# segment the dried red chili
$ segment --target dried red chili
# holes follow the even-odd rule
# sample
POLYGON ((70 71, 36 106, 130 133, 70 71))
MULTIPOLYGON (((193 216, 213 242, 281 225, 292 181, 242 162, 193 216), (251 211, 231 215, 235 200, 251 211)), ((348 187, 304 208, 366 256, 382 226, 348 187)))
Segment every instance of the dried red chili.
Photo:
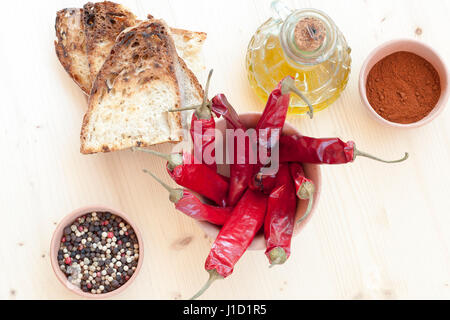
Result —
POLYGON ((312 106, 304 95, 296 87, 294 77, 288 76, 278 83, 277 87, 270 94, 265 108, 256 128, 259 129, 277 129, 281 130, 283 127, 285 122, 290 101, 290 94, 293 93, 300 96, 309 106, 308 114, 313 118, 314 111, 312 106))
POLYGON ((280 162, 294 162, 320 164, 343 164, 353 162, 357 156, 361 156, 385 163, 396 163, 404 161, 409 157, 409 153, 405 153, 404 157, 400 159, 392 161, 387 161, 373 156, 357 149, 352 141, 345 143, 341 140, 337 138, 330 138, 320 139, 296 135, 291 136, 280 136, 280 162))
POLYGON ((276 185, 277 178, 277 174, 265 174, 260 171, 256 174, 254 176, 252 180, 249 185, 250 189, 257 191, 259 191, 265 194, 270 194, 275 187, 276 185))
POLYGON ((232 128, 236 130, 238 129, 247 130, 247 128, 241 121, 236 111, 233 107, 228 101, 224 94, 218 94, 212 99, 211 110, 218 118, 223 117, 232 128))
POLYGON ((303 221, 309 216, 311 212, 314 199, 315 186, 312 180, 306 178, 302 165, 298 163, 290 163, 289 166, 290 172, 295 184, 296 194, 299 199, 304 200, 308 200, 308 204, 307 209, 305 213, 296 223, 300 223, 303 221))
POLYGON ((193 154, 197 161, 197 163, 205 164, 213 170, 217 172, 217 165, 215 159, 215 121, 211 111, 211 103, 208 99, 208 95, 210 83, 213 72, 211 69, 206 85, 202 104, 199 106, 194 106, 178 109, 169 110, 169 112, 177 112, 191 110, 195 110, 192 116, 190 131, 193 143, 193 154), (205 151, 210 151, 213 161, 209 163, 205 163, 205 151))
POLYGON ((295 224, 295 219, 297 203, 294 184, 287 164, 281 164, 278 172, 276 186, 270 195, 268 200, 267 209, 264 225, 264 231, 266 242, 266 254, 271 265, 282 264, 286 262, 290 255, 290 251, 291 241, 295 224))
MULTIPOLYGON (((290 96, 291 92, 295 93, 301 96, 310 107, 309 113, 312 119, 313 115, 313 108, 309 102, 295 86, 295 82, 292 77, 288 76, 278 83, 277 87, 270 94, 264 111, 255 129, 258 137, 258 148, 264 148, 269 156, 271 156, 272 146, 278 144, 280 135, 285 123, 290 102, 290 96), (275 132, 279 132, 277 136, 273 136, 275 132), (264 131, 267 133, 263 135, 264 131)), ((267 163, 260 158, 258 164, 254 168, 255 173, 259 171, 261 167, 267 163)))
POLYGON ((169 198, 171 202, 175 204, 175 209, 198 221, 205 221, 220 226, 224 225, 231 215, 233 208, 227 207, 218 207, 210 205, 204 203, 190 191, 185 189, 178 189, 172 188, 166 184, 148 170, 144 170, 144 172, 149 174, 165 188, 169 193, 169 198))
POLYGON ((217 167, 215 159, 215 121, 209 106, 208 94, 210 82, 213 71, 212 69, 209 74, 206 86, 202 105, 195 111, 192 117, 190 132, 194 145, 194 154, 197 158, 200 155, 202 163, 206 164, 215 171, 217 171, 217 167), (205 163, 205 153, 208 149, 212 149, 210 153, 214 160, 212 163, 205 163), (201 128, 200 132, 196 132, 197 128, 201 128), (199 145, 198 141, 202 142, 199 145))
MULTIPOLYGON (((248 187, 253 177, 253 166, 250 161, 253 157, 253 150, 251 147, 251 141, 246 139, 245 146, 239 146, 235 139, 234 148, 234 160, 232 164, 230 164, 230 186, 227 201, 228 206, 234 206, 240 199, 248 187), (244 148, 244 150, 238 150, 238 148, 244 148)), ((248 128, 241 122, 237 113, 223 94, 219 94, 212 99, 211 110, 215 113, 217 117, 223 117, 231 128, 235 130, 242 130, 244 133, 248 128)))
MULTIPOLYGON (((263 113, 257 124, 256 128, 257 134, 262 130, 268 129, 270 131, 279 129, 280 133, 284 126, 286 119, 290 101, 290 93, 294 91, 295 92, 300 92, 295 88, 295 83, 293 78, 289 76, 280 81, 275 89, 270 94, 265 108, 263 113)), ((312 106, 310 111, 312 116, 313 111, 312 106)), ((270 135, 267 140, 270 141, 270 135)))
POLYGON ((194 164, 193 157, 192 155, 188 153, 167 155, 151 150, 138 148, 132 149, 134 150, 145 152, 161 157, 167 160, 167 171, 174 181, 179 185, 198 193, 203 196, 213 201, 217 204, 223 207, 226 207, 226 201, 229 185, 228 179, 214 171, 205 165, 201 164, 194 164))
POLYGON ((208 289, 215 280, 226 278, 232 273, 235 265, 251 244, 256 234, 261 228, 263 224, 266 211, 267 201, 267 197, 260 193, 248 189, 234 209, 230 218, 225 224, 218 235, 206 260, 205 267, 211 277, 205 285, 192 299, 196 299, 208 289))
MULTIPOLYGON (((279 140, 272 140, 272 135, 276 129, 279 135, 284 126, 286 119, 290 101, 290 92, 288 89, 288 85, 293 83, 293 77, 287 77, 279 82, 276 88, 270 93, 265 109, 256 126, 256 133, 258 138, 257 145, 259 149, 261 147, 266 149, 270 157, 271 146, 276 144, 279 140), (262 134, 262 130, 266 130, 267 133, 263 140, 262 134)), ((254 168, 254 173, 258 172, 263 165, 262 161, 260 158, 258 164, 254 168)))

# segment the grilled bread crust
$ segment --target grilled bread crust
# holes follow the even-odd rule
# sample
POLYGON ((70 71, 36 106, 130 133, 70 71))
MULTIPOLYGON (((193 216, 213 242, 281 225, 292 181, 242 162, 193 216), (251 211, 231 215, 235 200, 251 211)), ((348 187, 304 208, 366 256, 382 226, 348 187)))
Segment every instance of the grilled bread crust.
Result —
POLYGON ((148 20, 128 29, 120 34, 109 56, 97 76, 92 89, 88 110, 84 118, 81 134, 81 153, 86 154, 115 151, 126 149, 136 146, 145 147, 160 143, 180 140, 181 118, 180 113, 167 113, 168 108, 179 108, 181 104, 181 96, 176 71, 179 66, 179 62, 175 47, 168 28, 162 20, 148 20), (158 103, 151 103, 156 99, 158 103))
POLYGON ((84 12, 83 19, 86 38, 86 50, 89 63, 91 78, 92 83, 109 55, 111 49, 114 45, 117 35, 124 30, 137 24, 136 16, 122 5, 107 1, 95 3, 87 3, 84 7, 84 12))
MULTIPOLYGON (((69 8, 58 11, 55 26, 57 38, 55 42, 55 47, 57 55, 61 63, 72 79, 79 85, 83 92, 89 95, 92 87, 92 83, 98 73, 91 73, 87 51, 86 35, 84 22, 87 16, 84 9, 80 8, 69 8)), ((191 81, 194 87, 201 87, 198 82, 197 78, 192 74, 200 75, 204 72, 204 68, 200 53, 203 45, 207 37, 206 33, 200 32, 195 32, 187 30, 171 28, 171 34, 174 40, 178 55, 186 62, 187 68, 185 68, 191 76, 191 81)), ((121 30, 112 28, 99 31, 103 28, 106 28, 106 23, 101 26, 97 27, 99 33, 104 33, 103 38, 109 38, 108 43, 115 41, 121 30)), ((95 69, 102 66, 110 52, 112 45, 109 49, 105 47, 101 48, 102 54, 97 60, 95 69)), ((104 9, 101 13, 97 11, 97 20, 106 20, 108 17, 104 9)), ((90 45, 91 51, 96 47, 91 40, 90 45)), ((85 6, 94 7, 93 3, 85 6)), ((140 23, 137 19, 135 23, 140 23)), ((201 90, 196 93, 201 94, 201 90)))
POLYGON ((199 75, 203 74, 205 70, 202 60, 201 52, 203 45, 207 38, 207 34, 203 32, 195 32, 183 29, 171 28, 171 34, 174 39, 178 54, 184 61, 189 68, 194 74, 199 75))
POLYGON ((62 65, 70 76, 84 92, 90 92, 91 86, 89 63, 86 52, 86 40, 83 21, 84 17, 84 10, 79 8, 68 8, 58 11, 57 14, 55 28, 57 39, 55 42, 55 48, 57 56, 62 65))

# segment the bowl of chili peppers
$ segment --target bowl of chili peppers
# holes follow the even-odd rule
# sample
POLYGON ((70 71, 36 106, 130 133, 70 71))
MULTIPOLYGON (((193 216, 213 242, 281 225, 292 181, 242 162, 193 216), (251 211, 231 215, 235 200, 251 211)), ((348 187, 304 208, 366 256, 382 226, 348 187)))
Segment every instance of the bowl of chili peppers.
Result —
MULTIPOLYGON (((224 279, 231 275, 236 264, 248 249, 264 249, 270 266, 284 264, 289 258, 292 237, 309 221, 318 201, 321 185, 320 165, 331 165, 352 163, 358 156, 387 163, 402 162, 408 158, 407 152, 401 159, 389 161, 378 158, 357 149, 354 142, 345 142, 337 138, 315 138, 304 136, 286 122, 291 93, 304 97, 295 87, 293 77, 284 78, 271 93, 262 114, 250 113, 239 115, 222 93, 208 100, 208 90, 212 73, 209 74, 202 105, 187 108, 171 110, 172 113, 193 110, 190 132, 193 141, 192 149, 181 153, 163 154, 148 149, 134 148, 134 151, 142 151, 164 158, 167 162, 167 173, 179 188, 169 186, 153 173, 145 170, 169 192, 169 199, 178 211, 196 220, 210 237, 215 239, 205 263, 205 269, 209 274, 209 280, 192 299, 198 298, 216 280, 224 279), (219 136, 233 139, 232 147, 222 143, 224 150, 216 149, 219 136), (223 134, 226 128, 235 133, 254 131, 241 141, 234 135, 223 134), (228 155, 226 165, 221 165, 219 154, 228 155), (209 151, 211 162, 204 157, 205 151, 209 151), (268 163, 263 158, 264 153, 270 155, 268 163)), ((313 109, 310 105, 310 116, 313 117, 313 109)))
MULTIPOLYGON (((321 189, 321 173, 319 165, 294 163, 289 165, 289 170, 295 177, 296 173, 300 175, 297 181, 293 180, 294 184, 298 182, 298 194, 310 192, 310 195, 303 195, 304 200, 297 196, 294 213, 289 207, 294 205, 286 201, 287 207, 279 210, 287 212, 291 210, 291 215, 295 214, 295 220, 300 222, 294 223, 293 236, 298 235, 303 227, 309 222, 316 209, 319 200, 321 189), (311 189, 302 191, 301 187, 302 183, 311 189)), ((250 189, 260 189, 259 191, 269 196, 274 187, 273 183, 275 182, 274 176, 258 178, 257 173, 253 178, 250 184, 250 189), (264 179, 269 180, 266 185, 264 179)), ((255 129, 263 114, 254 112, 239 114, 240 120, 245 127, 255 129)), ((206 221, 198 221, 199 224, 210 239, 216 239, 222 227, 206 221)), ((263 228, 261 229, 254 238, 248 249, 249 250, 266 250, 267 246, 263 228)), ((292 125, 286 122, 283 128, 282 135, 301 135, 292 125)), ((225 131, 228 127, 226 120, 221 119, 216 122, 216 129, 224 136, 226 136, 225 131)), ((223 172, 224 176, 230 176, 231 171, 228 165, 222 166, 219 165, 219 172, 223 172)), ((282 176, 286 169, 280 163, 280 169, 282 176)), ((285 227, 282 223, 278 228, 274 228, 276 231, 285 227)), ((281 198, 280 201, 286 200, 281 198)))

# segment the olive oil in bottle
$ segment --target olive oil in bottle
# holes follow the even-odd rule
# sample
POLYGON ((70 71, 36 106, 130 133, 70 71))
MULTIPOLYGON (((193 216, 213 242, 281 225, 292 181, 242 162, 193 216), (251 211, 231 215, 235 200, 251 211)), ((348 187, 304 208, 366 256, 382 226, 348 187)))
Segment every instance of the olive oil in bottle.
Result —
MULTIPOLYGON (((313 106, 315 112, 325 109, 335 101, 346 87, 351 69, 351 50, 348 46, 344 37, 331 19, 323 12, 312 9, 308 9, 292 11, 288 9, 279 1, 275 1, 272 5, 275 15, 258 28, 249 45, 246 60, 250 84, 257 94, 263 101, 267 101, 269 94, 284 77, 289 76, 294 77, 296 86, 306 97, 313 106)), ((289 111, 292 114, 304 114, 309 110, 306 102, 296 95, 292 95, 291 104, 289 111)))

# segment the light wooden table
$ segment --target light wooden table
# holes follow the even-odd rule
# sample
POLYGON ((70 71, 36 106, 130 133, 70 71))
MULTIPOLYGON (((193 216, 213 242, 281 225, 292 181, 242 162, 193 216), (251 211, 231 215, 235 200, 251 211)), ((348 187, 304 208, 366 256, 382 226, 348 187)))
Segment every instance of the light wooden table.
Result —
MULTIPOLYGON (((348 166, 323 167, 323 189, 321 201, 314 219, 293 242, 293 253, 287 265, 269 270, 263 252, 249 252, 242 259, 229 279, 216 283, 203 297, 210 299, 355 299, 450 298, 450 107, 436 120, 425 127, 409 131, 390 129, 380 126, 369 117, 359 99, 357 79, 362 60, 375 46, 393 38, 404 37, 420 39, 437 49, 450 65, 450 45, 448 41, 450 6, 448 1, 300 1, 285 1, 292 7, 315 7, 331 15, 352 46, 353 70, 348 87, 338 102, 311 121, 305 118, 290 118, 290 122, 306 134, 319 137, 334 136, 355 140, 361 148, 386 157, 396 157, 409 150, 411 157, 405 164, 388 166, 362 158, 348 166), (417 27, 423 31, 421 35, 416 34, 417 27)), ((57 222, 71 210, 89 204, 103 204, 122 209, 139 225, 144 237, 146 252, 144 266, 136 282, 117 299, 188 299, 208 278, 203 266, 210 244, 197 224, 173 210, 163 189, 141 172, 141 168, 149 168, 164 177, 163 162, 150 157, 129 152, 82 157, 79 152, 79 136, 81 121, 86 108, 85 97, 64 72, 55 56, 53 47, 55 11, 65 7, 83 5, 82 0, 34 1, 4 2, 0 30, 1 91, 0 125, 1 174, 0 185, 1 226, 0 247, 0 298, 77 299, 58 283, 51 269, 48 255, 50 238, 57 222)), ((270 16, 270 0, 186 1, 126 1, 121 1, 141 17, 149 13, 163 18, 172 26, 208 32, 208 39, 204 52, 208 68, 216 69, 211 92, 224 92, 240 111, 261 111, 263 107, 253 94, 247 82, 244 60, 247 44, 257 27, 270 16)))

